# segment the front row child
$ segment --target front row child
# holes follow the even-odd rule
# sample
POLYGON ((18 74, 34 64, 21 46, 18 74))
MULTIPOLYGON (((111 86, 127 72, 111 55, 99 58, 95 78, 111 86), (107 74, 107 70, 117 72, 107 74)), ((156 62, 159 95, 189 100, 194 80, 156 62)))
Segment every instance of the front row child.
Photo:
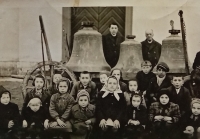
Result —
POLYGON ((121 134, 120 135, 121 128, 124 124, 124 119, 126 104, 125 100, 124 95, 120 89, 118 79, 114 76, 110 76, 107 81, 107 84, 102 88, 100 93, 98 95, 96 109, 97 107, 97 120, 99 124, 99 138, 102 139, 114 139, 119 138, 121 134))
POLYGON ((95 115, 95 106, 91 104, 90 103, 90 98, 89 94, 86 90, 82 90, 77 94, 76 101, 79 104, 74 105, 71 110, 70 122, 71 122, 73 129, 73 133, 72 131, 70 139, 83 139, 87 138, 87 137, 93 128, 93 126, 96 120, 95 115))
POLYGON ((199 139, 200 137, 200 99, 198 98, 194 98, 191 103, 191 107, 189 112, 186 112, 183 116, 182 120, 181 121, 183 137, 185 139, 197 139, 195 138, 199 139))
MULTIPOLYGON (((138 91, 138 81, 136 79, 132 79, 128 81, 128 88, 126 92, 124 92, 124 96, 126 101, 127 106, 131 105, 131 98, 133 94, 138 93, 142 94, 142 91, 141 93, 139 89, 138 91)), ((144 95, 142 95, 142 99, 141 104, 142 105, 146 107, 145 98, 144 100, 144 95)))
POLYGON ((40 138, 44 138, 44 127, 47 128, 48 128, 48 121, 49 116, 48 114, 42 105, 42 103, 40 99, 38 98, 34 98, 30 100, 27 106, 24 111, 23 116, 23 123, 22 125, 24 129, 24 135, 21 137, 25 139, 27 134, 29 134, 31 137, 31 139, 36 139, 36 136, 40 136, 40 138))
MULTIPOLYGON (((70 82, 68 78, 60 80, 57 87, 59 92, 55 94, 53 94, 50 101, 50 105, 49 109, 51 120, 49 124, 49 131, 59 131, 63 133, 63 139, 68 138, 69 136, 69 132, 72 132, 72 127, 70 121, 69 123, 69 118, 71 109, 75 102, 74 98, 69 94, 69 88, 70 82)), ((49 132, 49 138, 53 137, 50 134, 54 132, 49 132)))
POLYGON ((20 122, 19 124, 20 118, 19 110, 17 105, 11 102, 10 103, 11 97, 11 93, 2 86, 0 86, 0 138, 13 139, 18 139, 17 135, 17 131, 19 128, 20 122))
POLYGON ((170 139, 174 137, 175 129, 176 125, 179 120, 181 115, 180 113, 179 106, 176 104, 172 103, 170 98, 169 93, 167 89, 163 89, 159 91, 158 96, 158 102, 155 102, 151 104, 149 111, 149 121, 151 122, 152 128, 153 138, 162 138, 160 139, 170 138, 170 139))
POLYGON ((147 122, 147 109, 142 105, 141 104, 143 100, 141 99, 143 98, 141 93, 133 93, 131 99, 131 106, 130 104, 127 108, 126 116, 127 114, 124 136, 127 139, 135 139, 139 138, 142 139, 143 133, 144 135, 145 126, 147 122))

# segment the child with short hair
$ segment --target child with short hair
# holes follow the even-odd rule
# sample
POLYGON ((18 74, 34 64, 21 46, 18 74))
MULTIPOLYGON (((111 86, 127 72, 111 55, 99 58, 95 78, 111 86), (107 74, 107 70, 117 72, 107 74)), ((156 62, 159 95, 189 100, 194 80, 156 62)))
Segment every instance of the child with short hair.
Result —
MULTIPOLYGON (((127 106, 131 105, 131 98, 133 94, 137 93, 140 94, 138 93, 142 94, 142 91, 141 93, 139 89, 138 91, 138 81, 135 79, 130 79, 128 82, 128 88, 126 92, 124 92, 124 96, 126 101, 127 106)), ((146 104, 144 99, 144 95, 142 95, 142 99, 141 104, 142 105, 145 107, 146 107, 146 104)))
MULTIPOLYGON (((23 105, 22 110, 21 114, 22 113, 23 116, 24 114, 25 116, 24 111, 27 106, 29 102, 32 98, 39 97, 41 99, 42 103, 42 105, 47 112, 49 112, 49 105, 51 94, 50 94, 46 91, 44 90, 45 80, 44 76, 40 74, 39 74, 37 75, 36 75, 34 79, 32 84, 34 87, 34 89, 30 90, 32 91, 27 92, 26 96, 25 96, 23 105)), ((25 118, 22 116, 22 120, 23 119, 25 118)))
MULTIPOLYGON (((69 133, 72 132, 72 127, 69 121, 69 117, 71 109, 75 102, 74 98, 70 95, 68 89, 69 91, 69 86, 70 82, 69 79, 66 78, 64 81, 64 79, 60 80, 57 87, 58 87, 59 93, 53 94, 50 101, 50 105, 49 110, 51 118, 50 120, 49 127, 50 131, 53 130, 58 131, 58 130, 62 132, 63 136, 63 138, 67 138, 69 137, 69 133)), ((49 138, 52 137, 51 135, 49 138)))
POLYGON ((190 109, 191 97, 188 89, 183 86, 184 82, 183 76, 179 75, 173 75, 171 82, 173 84, 169 87, 168 88, 169 92, 171 96, 171 102, 178 104, 180 109, 181 114, 182 116, 185 112, 190 111, 190 109))
POLYGON ((146 101, 148 109, 151 104, 152 103, 158 101, 157 98, 158 94, 161 89, 166 88, 170 86, 171 86, 171 82, 169 78, 167 76, 167 72, 169 72, 169 68, 167 64, 163 62, 159 62, 161 63, 158 63, 156 70, 157 69, 156 77, 153 77, 150 81, 149 85, 147 89, 146 94, 147 101, 146 101))
POLYGON ((136 78, 138 82, 138 90, 142 91, 140 92, 145 92, 147 90, 149 83, 152 78, 156 77, 156 75, 151 71, 152 67, 152 65, 150 61, 145 60, 145 62, 144 60, 141 64, 141 71, 140 71, 136 74, 136 78))
POLYGON ((181 123, 182 127, 182 131, 184 135, 183 137, 187 138, 185 139, 197 138, 199 139, 200 135, 200 99, 198 98, 193 98, 191 104, 190 111, 184 114, 182 119, 180 123, 181 123))
POLYGON ((108 77, 108 73, 105 71, 103 71, 99 73, 100 82, 101 83, 97 84, 97 89, 99 93, 100 91, 103 87, 107 81, 108 77))
POLYGON ((95 103, 95 101, 97 93, 96 84, 92 81, 90 80, 92 79, 90 73, 88 71, 84 71, 80 73, 79 81, 74 84, 70 94, 74 97, 75 101, 76 100, 77 94, 80 90, 85 89, 87 90, 90 95, 90 103, 93 104, 95 103))
POLYGON ((172 138, 176 130, 176 125, 180 118, 181 117, 179 107, 178 105, 171 102, 171 98, 167 89, 163 89, 159 91, 157 100, 159 101, 157 102, 152 103, 149 109, 149 121, 151 122, 152 128, 152 132, 154 136, 154 138, 162 138, 160 139, 168 138, 172 138))
POLYGON ((121 91, 124 93, 126 90, 127 92, 127 87, 126 83, 123 82, 122 73, 122 71, 120 69, 116 68, 115 68, 111 70, 110 76, 115 76, 118 80, 120 87, 121 91))
POLYGON ((142 139, 144 133, 146 122, 147 124, 147 109, 142 105, 141 104, 143 100, 142 100, 143 98, 141 93, 133 93, 131 99, 131 103, 132 104, 127 107, 127 111, 126 115, 127 115, 126 121, 127 125, 125 127, 125 138, 128 139, 133 139, 138 138, 142 139))
POLYGON ((37 98, 32 98, 29 102, 27 106, 24 111, 23 116, 23 125, 22 125, 25 130, 23 131, 25 132, 22 138, 26 139, 27 134, 30 134, 31 138, 32 139, 36 139, 36 136, 40 135, 40 138, 44 138, 44 133, 43 135, 44 130, 44 126, 46 128, 48 128, 48 121, 49 116, 48 114, 42 105, 40 98, 35 97, 37 98))
POLYGON ((20 123, 20 116, 18 106, 14 103, 10 102, 11 98, 11 93, 6 89, 2 86, 0 86, 0 119, 0 138, 13 139, 18 139, 17 135, 17 131, 19 127, 20 123))
POLYGON ((51 93, 53 94, 58 93, 57 87, 58 83, 62 78, 62 75, 59 73, 55 73, 53 76, 53 81, 52 92, 51 93))
POLYGON ((96 104, 97 112, 97 117, 100 129, 99 130, 100 134, 99 137, 103 139, 106 138, 106 139, 111 138, 116 138, 121 136, 120 130, 124 125, 124 117, 126 106, 124 95, 120 89, 119 85, 118 80, 115 76, 110 76, 107 81, 107 83, 101 90, 101 91, 98 96, 97 101, 97 106, 96 104))
POLYGON ((90 98, 89 94, 86 90, 82 90, 77 94, 76 101, 79 104, 74 105, 71 110, 70 122, 71 122, 73 129, 73 131, 71 135, 70 139, 84 139, 89 136, 89 132, 91 132, 93 128, 93 126, 96 120, 95 115, 95 106, 91 104, 90 103, 90 98))

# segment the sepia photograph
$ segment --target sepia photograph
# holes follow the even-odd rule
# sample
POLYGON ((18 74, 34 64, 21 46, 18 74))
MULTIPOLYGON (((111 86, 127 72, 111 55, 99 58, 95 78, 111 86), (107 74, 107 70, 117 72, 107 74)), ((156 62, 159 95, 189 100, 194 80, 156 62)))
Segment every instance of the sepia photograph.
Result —
POLYGON ((200 26, 200 2, 196 0, 158 0, 122 0, 103 0, 99 1, 89 0, 9 0, 0 0, 0 139, 200 139, 200 26))

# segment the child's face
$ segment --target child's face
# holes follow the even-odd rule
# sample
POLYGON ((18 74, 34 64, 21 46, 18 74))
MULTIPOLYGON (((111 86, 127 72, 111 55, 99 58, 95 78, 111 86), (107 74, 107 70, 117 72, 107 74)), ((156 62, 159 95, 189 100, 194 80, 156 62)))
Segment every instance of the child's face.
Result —
POLYGON ((53 82, 56 84, 58 84, 58 83, 62 78, 61 74, 54 74, 53 78, 53 82))
POLYGON ((41 105, 40 103, 36 103, 34 104, 30 104, 29 106, 32 111, 37 112, 39 109, 41 105))
POLYGON ((117 88, 117 80, 113 78, 109 78, 108 80, 107 89, 110 91, 115 91, 117 88))
POLYGON ((184 81, 182 77, 173 77, 172 81, 171 82, 176 89, 179 89, 184 83, 184 81))
POLYGON ((157 73, 158 77, 163 78, 165 75, 166 77, 166 72, 161 68, 160 67, 157 71, 157 73))
POLYGON ((192 106, 192 113, 195 115, 200 115, 200 104, 198 103, 194 103, 192 106))
POLYGON ((68 91, 68 87, 66 82, 60 82, 58 86, 58 89, 61 94, 63 94, 67 92, 68 91))
POLYGON ((109 29, 109 30, 112 35, 112 36, 116 36, 116 35, 118 31, 118 26, 116 25, 111 25, 109 29))
POLYGON ((136 81, 129 81, 129 90, 132 91, 137 91, 138 87, 138 85, 136 81))
POLYGON ((150 72, 151 68, 151 66, 142 66, 142 71, 146 74, 148 74, 150 72))
POLYGON ((112 72, 112 76, 115 76, 118 80, 119 81, 121 77, 120 72, 120 70, 115 70, 112 72))
POLYGON ((108 76, 105 74, 101 74, 100 77, 100 81, 103 85, 104 84, 107 82, 108 76))
POLYGON ((133 96, 132 99, 132 104, 134 107, 138 107, 139 106, 141 102, 141 98, 139 97, 137 97, 133 96))
POLYGON ((42 89, 44 85, 44 82, 42 78, 36 78, 35 81, 35 88, 38 90, 42 89))
POLYGON ((80 82, 85 86, 88 85, 88 84, 91 80, 90 74, 81 74, 79 78, 80 82))
POLYGON ((78 101, 79 106, 83 108, 87 107, 87 106, 89 103, 88 97, 86 96, 81 96, 78 101))
POLYGON ((164 94, 160 96, 160 102, 163 106, 164 105, 168 104, 169 100, 169 97, 165 94, 164 94))
POLYGON ((6 105, 10 102, 10 98, 9 94, 2 94, 1 101, 2 104, 6 105))

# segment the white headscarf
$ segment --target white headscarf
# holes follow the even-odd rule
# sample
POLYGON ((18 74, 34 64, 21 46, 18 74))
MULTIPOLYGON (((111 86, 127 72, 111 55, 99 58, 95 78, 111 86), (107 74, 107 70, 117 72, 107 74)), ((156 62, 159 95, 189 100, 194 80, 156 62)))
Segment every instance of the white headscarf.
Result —
POLYGON ((106 83, 101 90, 102 91, 106 92, 102 95, 102 98, 105 98, 109 93, 113 93, 116 99, 119 101, 120 98, 118 94, 123 92, 121 91, 119 83, 116 77, 115 76, 112 76, 108 77, 108 79, 106 83), (109 91, 107 87, 109 85, 107 85, 110 78, 112 78, 116 79, 118 85, 117 89, 113 92, 109 91))

